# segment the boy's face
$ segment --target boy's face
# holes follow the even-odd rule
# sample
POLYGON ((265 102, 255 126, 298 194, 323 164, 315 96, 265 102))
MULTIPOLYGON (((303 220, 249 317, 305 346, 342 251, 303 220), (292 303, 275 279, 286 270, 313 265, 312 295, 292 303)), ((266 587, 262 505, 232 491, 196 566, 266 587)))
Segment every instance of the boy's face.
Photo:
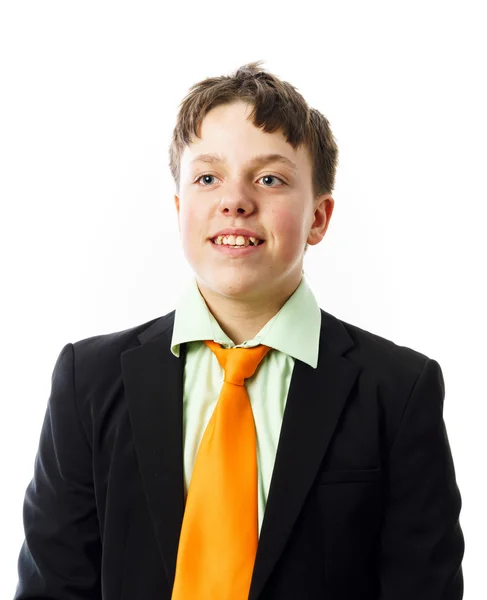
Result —
POLYGON ((180 196, 175 196, 179 228, 184 253, 197 278, 198 285, 203 294, 224 296, 255 303, 290 297, 301 280, 305 244, 316 245, 325 235, 335 202, 328 193, 313 201, 311 162, 307 151, 301 146, 295 151, 281 132, 266 133, 247 120, 251 107, 246 103, 239 101, 212 109, 203 120, 199 137, 185 149, 181 157, 180 196), (233 248, 211 241, 223 230, 244 229, 265 242, 255 247, 233 248), (277 161, 253 161, 254 156, 279 153, 293 163, 295 168, 277 161), (221 160, 209 162, 198 159, 198 154, 218 154, 221 160))

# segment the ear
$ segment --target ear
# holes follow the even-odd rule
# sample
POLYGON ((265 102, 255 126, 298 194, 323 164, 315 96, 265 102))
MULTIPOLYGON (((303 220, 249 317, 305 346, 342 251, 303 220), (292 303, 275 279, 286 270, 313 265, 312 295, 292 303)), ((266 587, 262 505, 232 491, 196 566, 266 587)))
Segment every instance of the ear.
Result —
POLYGON ((174 200, 177 214, 178 228, 180 232, 180 204, 179 197, 176 195, 174 195, 174 200))
POLYGON ((313 201, 313 205, 314 209, 313 214, 314 219, 306 242, 310 245, 317 245, 323 238, 327 230, 334 208, 334 200, 330 194, 323 194, 313 201))

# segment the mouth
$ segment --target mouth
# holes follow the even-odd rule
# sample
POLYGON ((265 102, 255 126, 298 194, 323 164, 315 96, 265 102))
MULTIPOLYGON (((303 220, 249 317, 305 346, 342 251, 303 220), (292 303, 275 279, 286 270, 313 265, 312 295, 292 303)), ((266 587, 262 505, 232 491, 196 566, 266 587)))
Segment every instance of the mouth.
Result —
POLYGON ((255 247, 264 244, 264 240, 255 237, 242 235, 221 235, 215 237, 210 240, 214 245, 227 247, 236 249, 241 248, 245 248, 250 246, 255 247))

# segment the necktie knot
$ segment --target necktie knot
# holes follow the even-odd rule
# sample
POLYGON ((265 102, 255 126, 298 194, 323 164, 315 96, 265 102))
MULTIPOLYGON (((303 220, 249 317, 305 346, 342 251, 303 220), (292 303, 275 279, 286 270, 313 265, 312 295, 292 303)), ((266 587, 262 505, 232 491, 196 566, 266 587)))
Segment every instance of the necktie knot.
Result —
POLYGON ((244 380, 252 376, 255 372, 259 364, 271 348, 262 344, 251 348, 222 348, 217 342, 206 340, 205 343, 215 354, 221 366, 224 370, 224 381, 235 385, 244 386, 244 380))

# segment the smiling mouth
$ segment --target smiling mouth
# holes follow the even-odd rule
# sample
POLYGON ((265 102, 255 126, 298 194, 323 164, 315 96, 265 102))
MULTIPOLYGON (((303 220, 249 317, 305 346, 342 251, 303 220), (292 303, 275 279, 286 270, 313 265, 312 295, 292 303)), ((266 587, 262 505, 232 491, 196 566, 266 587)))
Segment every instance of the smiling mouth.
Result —
POLYGON ((211 242, 216 245, 226 246, 232 248, 244 248, 250 246, 258 246, 264 243, 264 241, 257 238, 238 235, 237 236, 231 235, 227 236, 220 236, 211 239, 211 242))

